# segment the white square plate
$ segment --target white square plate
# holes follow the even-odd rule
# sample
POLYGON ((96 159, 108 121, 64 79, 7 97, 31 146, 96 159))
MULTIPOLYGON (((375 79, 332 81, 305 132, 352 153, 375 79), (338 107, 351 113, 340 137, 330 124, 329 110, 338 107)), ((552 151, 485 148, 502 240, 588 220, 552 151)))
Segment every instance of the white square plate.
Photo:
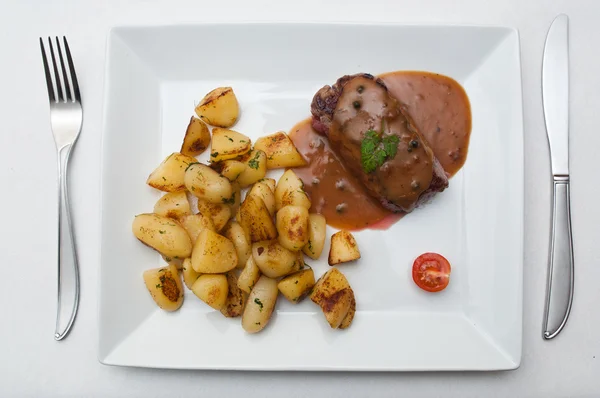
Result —
MULTIPOLYGON (((158 27, 125 27, 112 29, 108 43, 103 151, 102 230, 99 330, 99 359, 104 364, 166 368, 286 370, 492 370, 517 368, 521 360, 523 208, 523 139, 519 42, 516 30, 501 27, 316 24, 235 24, 158 27), (355 234, 362 253, 362 260, 342 267, 357 295, 357 313, 352 327, 345 331, 330 329, 319 308, 308 300, 294 307, 281 299, 271 324, 258 335, 247 335, 237 319, 226 319, 186 291, 184 306, 173 314, 157 309, 142 281, 142 272, 163 263, 157 254, 138 242, 130 232, 134 214, 150 211, 161 194, 144 184, 148 175, 166 155, 178 150, 195 104, 205 93, 218 86, 233 85, 243 112, 235 129, 253 138, 280 130, 288 130, 297 122, 309 116, 309 103, 317 89, 345 74, 364 72, 375 74, 397 70, 426 70, 451 76, 463 85, 472 103, 473 126, 467 164, 451 181, 449 189, 386 231, 367 230, 355 234), (453 271, 449 287, 439 294, 429 294, 415 287, 410 272, 414 257, 426 251, 439 252, 451 260, 453 271)), ((321 262, 311 262, 319 277, 326 269, 327 244, 321 262)))

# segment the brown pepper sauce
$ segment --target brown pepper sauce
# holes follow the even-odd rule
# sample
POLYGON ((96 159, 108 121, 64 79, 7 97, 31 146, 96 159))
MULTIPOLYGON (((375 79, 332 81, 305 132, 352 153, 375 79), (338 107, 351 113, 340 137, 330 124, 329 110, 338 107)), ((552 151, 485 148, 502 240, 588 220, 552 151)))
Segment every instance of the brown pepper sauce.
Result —
MULTIPOLYGON (((289 135, 297 148, 307 161, 308 166, 300 168, 294 168, 294 172, 302 179, 312 202, 311 212, 322 214, 330 226, 351 230, 370 229, 386 229, 401 218, 402 214, 394 214, 383 208, 377 201, 367 194, 359 180, 349 171, 329 145, 328 139, 312 129, 310 117, 293 127, 289 135)), ((467 155, 471 126, 471 114, 469 101, 463 88, 454 80, 445 76, 427 72, 407 71, 397 71, 381 75, 392 96, 405 105, 409 114, 447 173, 452 176, 463 166, 467 155)))
POLYGON ((293 169, 297 176, 303 180, 305 190, 311 198, 312 206, 310 211, 322 214, 326 219, 328 224, 337 228, 346 229, 362 229, 388 216, 390 212, 384 209, 372 198, 365 191, 361 183, 349 172, 330 146, 327 138, 314 131, 309 118, 295 125, 289 135, 298 150, 307 161, 308 166, 293 169))
POLYGON ((416 71, 397 71, 383 74, 379 76, 385 83, 391 95, 406 105, 409 114, 427 141, 446 172, 451 176, 457 173, 462 167, 466 160, 471 130, 471 112, 469 100, 463 87, 452 78, 442 75, 433 73, 416 71))

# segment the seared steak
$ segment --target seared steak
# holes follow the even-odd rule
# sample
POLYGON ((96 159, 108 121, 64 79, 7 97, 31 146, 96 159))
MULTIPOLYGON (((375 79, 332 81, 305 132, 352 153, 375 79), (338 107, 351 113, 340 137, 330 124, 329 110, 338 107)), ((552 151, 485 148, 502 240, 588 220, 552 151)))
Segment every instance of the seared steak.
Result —
POLYGON ((332 86, 325 86, 316 93, 311 104, 312 124, 314 129, 327 136, 331 145, 354 175, 363 183, 370 195, 376 198, 389 210, 409 212, 448 186, 448 177, 433 152, 404 109, 401 103, 391 96, 382 80, 369 74, 357 74, 342 77, 332 86))

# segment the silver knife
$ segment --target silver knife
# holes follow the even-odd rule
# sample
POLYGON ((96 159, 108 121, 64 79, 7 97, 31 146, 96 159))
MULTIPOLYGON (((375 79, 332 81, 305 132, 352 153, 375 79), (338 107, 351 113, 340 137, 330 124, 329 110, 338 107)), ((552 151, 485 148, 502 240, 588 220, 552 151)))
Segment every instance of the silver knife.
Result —
POLYGON ((548 340, 557 336, 565 326, 572 306, 574 283, 574 262, 571 225, 569 180, 569 65, 568 42, 568 15, 561 14, 555 18, 548 32, 544 49, 542 75, 543 106, 547 133, 550 146, 551 162, 553 178, 553 204, 551 237, 546 298, 543 331, 543 338, 548 340))

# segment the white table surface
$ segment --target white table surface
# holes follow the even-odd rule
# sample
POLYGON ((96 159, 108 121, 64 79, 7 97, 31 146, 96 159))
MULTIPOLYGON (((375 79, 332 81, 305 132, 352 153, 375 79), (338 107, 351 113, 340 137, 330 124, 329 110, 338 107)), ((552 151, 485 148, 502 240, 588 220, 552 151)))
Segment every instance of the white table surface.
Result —
POLYGON ((0 13, 0 178, 2 189, 0 202, 4 219, 0 233, 4 272, 0 294, 2 300, 0 336, 0 396, 212 396, 301 397, 305 396, 350 397, 402 397, 600 397, 600 256, 598 238, 600 185, 594 180, 600 137, 595 117, 599 114, 600 56, 598 51, 600 2, 593 0, 494 0, 331 1, 321 6, 317 0, 286 1, 163 1, 137 0, 79 1, 23 0, 3 3, 0 13), (111 26, 127 24, 159 24, 186 23, 228 20, 329 21, 379 21, 409 23, 452 23, 504 25, 519 28, 521 39, 526 150, 525 199, 524 337, 522 366, 517 371, 489 373, 274 373, 174 371, 106 367, 97 362, 97 279, 99 263, 100 149, 106 35, 111 26), (550 343, 541 339, 541 330, 549 232, 550 190, 548 150, 543 119, 540 82, 542 50, 546 31, 554 16, 562 11, 570 15, 571 53, 571 156, 572 202, 576 271, 574 305, 568 325, 559 337, 550 343), (61 344, 53 340, 56 280, 56 177, 54 145, 49 128, 47 99, 37 38, 44 35, 68 35, 82 89, 86 121, 72 163, 71 183, 82 280, 82 295, 79 315, 71 335, 61 344))

